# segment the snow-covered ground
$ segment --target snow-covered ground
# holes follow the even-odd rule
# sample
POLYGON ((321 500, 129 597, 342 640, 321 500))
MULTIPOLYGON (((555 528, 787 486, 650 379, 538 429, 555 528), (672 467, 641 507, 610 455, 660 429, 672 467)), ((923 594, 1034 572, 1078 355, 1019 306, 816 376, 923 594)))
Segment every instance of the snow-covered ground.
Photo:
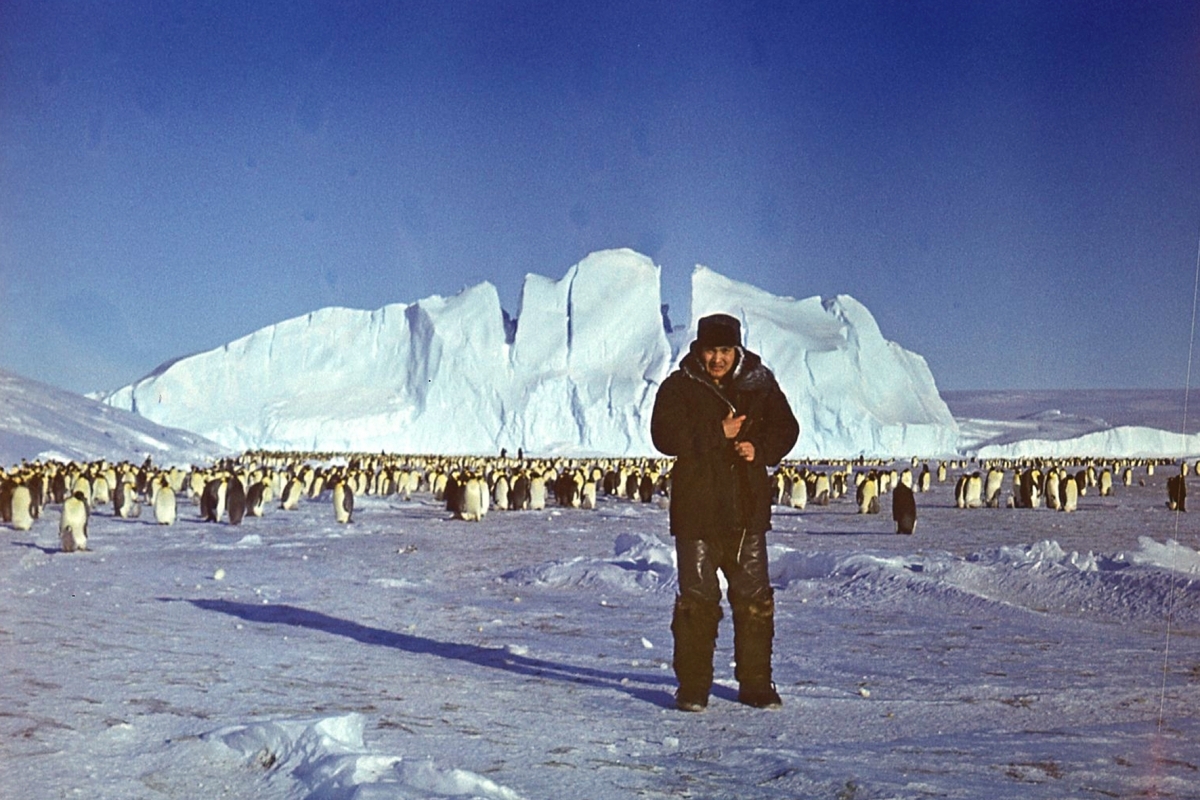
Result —
MULTIPOLYGON (((1106 498, 1086 494, 1078 512, 954 508, 951 479, 918 498, 921 517, 915 537, 892 535, 887 496, 880 516, 859 516, 849 499, 805 510, 777 509, 771 543, 777 601, 776 678, 786 705, 776 713, 737 705, 728 618, 723 623, 715 698, 703 715, 674 711, 669 621, 676 581, 665 511, 658 505, 606 499, 596 511, 492 512, 480 524, 455 521, 430 498, 359 497, 353 524, 336 525, 327 496, 238 525, 200 523, 192 505, 172 528, 95 511, 89 553, 60 552, 55 505, 28 532, 0 529, 0 798, 399 798, 474 797, 1003 798, 1200 797, 1200 538, 1195 514, 1172 514, 1164 506, 1167 468, 1150 476, 1139 466, 1135 483, 1106 498)), ((7 463, 55 455, 186 464, 207 459, 215 445, 0 372, 0 451, 7 463)), ((948 393, 947 402, 975 446, 1063 440, 1125 426, 1183 430, 1181 394, 948 393)))
POLYGON ((1200 797, 1200 561, 1197 516, 1165 509, 1165 468, 1149 477, 1139 468, 1137 483, 1103 499, 1089 492, 1076 512, 954 508, 952 479, 918 498, 921 516, 915 537, 895 536, 888 514, 859 516, 849 498, 806 510, 778 509, 770 542, 778 611, 775 667, 783 709, 759 712, 736 704, 729 619, 723 620, 714 701, 701 715, 674 711, 669 622, 676 578, 663 508, 608 498, 595 511, 491 512, 480 524, 455 521, 431 498, 359 497, 352 524, 337 525, 327 497, 235 526, 199 522, 190 505, 171 528, 95 512, 89 553, 61 553, 54 505, 28 532, 0 529, 0 797, 9 798, 515 798, 1017 798, 1200 797))

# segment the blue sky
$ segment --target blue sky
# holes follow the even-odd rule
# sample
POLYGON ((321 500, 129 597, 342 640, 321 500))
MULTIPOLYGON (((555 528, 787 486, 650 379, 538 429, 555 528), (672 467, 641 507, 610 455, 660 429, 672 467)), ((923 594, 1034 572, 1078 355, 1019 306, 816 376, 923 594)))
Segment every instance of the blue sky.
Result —
POLYGON ((697 262, 781 296, 852 294, 874 313, 885 336, 926 357, 941 389, 1180 387, 1186 380, 1200 224, 1200 3, 1117 0, 846 2, 312 2, 71 2, 8 0, 0 5, 0 367, 76 391, 116 389, 175 357, 221 345, 266 325, 328 305, 375 308, 492 281, 512 314, 527 271, 557 278, 592 250, 632 246, 663 266, 664 299, 684 322, 689 275, 697 262))

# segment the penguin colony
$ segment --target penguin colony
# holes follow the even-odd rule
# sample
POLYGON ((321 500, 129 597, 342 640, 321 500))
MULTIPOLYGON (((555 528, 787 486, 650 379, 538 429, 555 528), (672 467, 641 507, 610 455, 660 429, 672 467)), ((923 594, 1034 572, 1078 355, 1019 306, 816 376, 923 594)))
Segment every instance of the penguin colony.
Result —
POLYGON ((840 499, 853 486, 856 513, 868 515, 880 513, 884 500, 890 495, 896 534, 914 534, 919 496, 931 492, 935 484, 953 483, 954 507, 962 509, 991 508, 1048 509, 1073 513, 1090 490, 1100 497, 1112 496, 1118 483, 1124 486, 1142 485, 1154 475, 1155 467, 1174 464, 1177 473, 1168 480, 1167 508, 1186 512, 1186 478, 1190 470, 1200 471, 1200 462, 1192 464, 1164 459, 1081 458, 1000 460, 950 459, 937 463, 912 459, 908 463, 866 459, 783 462, 773 475, 775 505, 804 509, 809 505, 827 505, 840 499))
MULTIPOLYGON (((595 509, 602 498, 668 505, 672 459, 597 458, 593 459, 417 456, 252 451, 237 457, 187 469, 128 463, 25 462, 0 473, 0 521, 15 531, 31 530, 48 506, 59 506, 60 541, 63 552, 88 551, 88 516, 99 511, 121 520, 139 518, 143 506, 152 507, 156 524, 170 526, 183 516, 216 524, 238 525, 269 512, 287 512, 313 501, 331 503, 335 523, 352 525, 357 497, 394 496, 406 501, 423 496, 443 505, 452 518, 480 523, 490 511, 541 511, 551 504, 562 508, 595 509)), ((891 462, 863 459, 836 461, 784 461, 772 475, 775 505, 800 509, 839 503, 851 490, 858 514, 878 515, 889 498, 896 534, 914 534, 920 497, 952 481, 955 508, 995 508, 1075 510, 1090 490, 1103 497, 1153 477, 1155 466, 1170 468, 1165 506, 1175 512, 1186 512, 1186 479, 1196 465, 1165 459, 1035 459, 981 462, 966 460, 891 462)))
POLYGON ((0 473, 0 519, 13 530, 29 531, 48 506, 60 506, 60 539, 63 552, 88 550, 88 516, 111 509, 113 519, 139 518, 143 506, 151 507, 157 524, 170 526, 183 516, 214 524, 241 525, 248 518, 262 517, 270 509, 287 512, 313 501, 331 503, 334 522, 351 525, 358 496, 396 496, 406 501, 422 495, 444 505, 456 520, 482 521, 490 510, 543 511, 550 502, 564 508, 595 509, 600 495, 644 502, 666 501, 668 461, 653 459, 548 459, 370 455, 365 454, 248 452, 239 457, 187 469, 157 466, 148 458, 140 465, 102 461, 87 463, 27 462, 0 473))

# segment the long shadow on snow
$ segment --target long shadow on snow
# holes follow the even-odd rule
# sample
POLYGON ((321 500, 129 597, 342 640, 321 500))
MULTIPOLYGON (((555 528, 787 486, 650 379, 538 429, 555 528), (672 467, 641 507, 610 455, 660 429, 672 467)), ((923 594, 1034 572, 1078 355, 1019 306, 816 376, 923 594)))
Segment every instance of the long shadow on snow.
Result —
POLYGON ((61 547, 49 548, 41 546, 33 542, 24 542, 12 541, 10 544, 31 549, 37 549, 48 555, 63 553, 61 547))
MULTIPOLYGON (((370 627, 310 610, 285 604, 250 604, 223 600, 189 599, 189 603, 200 609, 227 614, 252 622, 290 625, 342 636, 367 644, 389 647, 411 653, 453 659, 476 665, 504 670, 522 676, 547 678, 572 683, 619 690, 637 699, 664 707, 675 707, 672 693, 635 687, 622 681, 674 685, 672 679, 642 674, 623 674, 518 655, 502 649, 439 641, 429 638, 370 627)), ((159 597, 161 602, 178 602, 179 598, 159 597)))
POLYGON ((893 529, 863 530, 800 530, 774 529, 771 533, 786 536, 791 535, 813 537, 840 536, 868 537, 875 536, 894 538, 898 535, 893 529))

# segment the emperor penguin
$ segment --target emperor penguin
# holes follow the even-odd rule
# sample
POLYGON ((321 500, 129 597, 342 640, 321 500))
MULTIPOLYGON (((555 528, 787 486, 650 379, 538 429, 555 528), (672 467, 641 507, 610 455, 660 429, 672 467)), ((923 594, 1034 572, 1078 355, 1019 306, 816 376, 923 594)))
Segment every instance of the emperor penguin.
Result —
POLYGON ((1186 512, 1186 487, 1185 474, 1181 470, 1181 474, 1173 476, 1168 478, 1167 486, 1168 494, 1168 508, 1173 511, 1186 512))
POLYGON ((287 481, 282 492, 280 508, 283 510, 296 510, 303 494, 303 484, 297 477, 292 477, 287 481))
POLYGON ((90 478, 86 474, 80 473, 74 480, 71 485, 71 495, 78 493, 82 494, 90 507, 92 503, 92 494, 93 484, 90 478))
POLYGON ((246 507, 246 494, 244 485, 237 475, 232 475, 228 480, 225 501, 229 525, 240 525, 245 515, 246 507))
POLYGON ((338 480, 333 484, 332 498, 336 523, 345 524, 350 523, 354 504, 354 491, 348 483, 342 480, 338 480))
POLYGON ((108 505, 111 501, 111 488, 106 476, 102 474, 98 474, 95 478, 92 484, 92 493, 91 502, 93 507, 108 505))
POLYGON ((460 482, 459 476, 447 473, 445 483, 442 489, 442 497, 444 500, 446 510, 456 513, 461 512, 463 505, 463 490, 465 486, 465 478, 460 482))
POLYGON ((266 486, 270 490, 270 494, 264 493, 264 503, 269 503, 277 496, 282 495, 283 490, 287 480, 290 476, 285 472, 281 470, 271 469, 265 479, 266 486))
POLYGON ((176 494, 165 477, 155 493, 154 500, 155 519, 159 525, 172 525, 176 521, 177 505, 176 494))
POLYGON ((275 482, 271 476, 267 476, 257 481, 262 485, 261 496, 261 500, 264 507, 272 502, 276 494, 275 482))
POLYGON ((26 531, 32 527, 35 517, 35 508, 33 500, 33 495, 28 485, 19 481, 12 489, 11 502, 11 524, 15 530, 26 531))
POLYGON ((1021 496, 1020 508, 1035 508, 1039 507, 1041 503, 1040 482, 1040 476, 1036 469, 1032 468, 1022 471, 1020 480, 1021 496))
POLYGON ((1099 495, 1103 497, 1111 496, 1113 492, 1113 474, 1110 468, 1105 467, 1100 471, 1098 479, 1098 485, 1099 495))
POLYGON ((1080 491, 1077 477, 1066 475, 1060 479, 1059 486, 1059 510, 1066 512, 1072 512, 1077 510, 1080 491))
POLYGON ((262 517, 265 505, 269 500, 268 494, 270 490, 269 484, 265 480, 260 480, 253 483, 247 491, 245 505, 246 514, 256 517, 262 517))
POLYGON ((0 470, 0 521, 7 523, 12 523, 12 495, 16 485, 14 480, 4 475, 3 470, 0 470))
POLYGON ((55 468, 50 478, 49 489, 49 502, 56 504, 61 504, 67 496, 67 481, 65 469, 55 468))
POLYGON ((789 495, 790 506, 801 510, 806 508, 808 500, 807 482, 803 476, 795 476, 791 483, 789 495))
POLYGON ((856 500, 859 514, 870 514, 879 513, 880 509, 879 492, 879 480, 877 475, 873 470, 859 481, 856 494, 856 500))
POLYGON ((462 502, 459 517, 464 520, 471 521, 481 521, 488 511, 488 495, 485 482, 476 477, 469 477, 462 485, 462 502))
POLYGON ((546 505, 546 491, 545 478, 540 475, 534 475, 529 482, 529 501, 528 508, 531 510, 544 510, 546 505))
POLYGON ((965 474, 960 478, 961 494, 961 507, 970 509, 983 507, 983 478, 979 471, 975 471, 969 474, 965 474))
POLYGON ((1059 510, 1061 503, 1059 490, 1060 483, 1064 478, 1057 469, 1050 469, 1046 476, 1044 492, 1047 507, 1053 510, 1059 510))
POLYGON ((47 475, 43 474, 37 474, 33 478, 29 486, 31 494, 31 507, 30 511, 31 515, 35 520, 40 518, 42 510, 46 504, 49 490, 49 479, 47 475))
POLYGON ((325 473, 321 472, 314 475, 308 486, 307 491, 309 499, 316 499, 325 488, 326 480, 325 473))
POLYGON ((509 492, 508 503, 508 508, 515 510, 528 510, 530 503, 530 482, 528 476, 523 472, 516 475, 511 483, 509 492))
POLYGON ((903 482, 896 486, 892 493, 892 517, 896 526, 896 533, 910 535, 914 533, 917 516, 915 497, 912 489, 903 482))
POLYGON ((813 490, 809 492, 811 502, 818 506, 829 506, 831 489, 829 476, 825 472, 820 472, 815 474, 813 490))
POLYGON ((773 484, 772 505, 781 506, 785 505, 786 499, 788 492, 788 485, 789 481, 786 472, 782 469, 777 469, 771 479, 773 484))
POLYGON ((113 492, 113 498, 114 510, 117 516, 123 518, 135 518, 140 516, 141 506, 137 501, 135 484, 128 481, 118 480, 113 492))
POLYGON ((584 500, 583 494, 586 483, 586 478, 580 470, 573 471, 575 472, 566 473, 570 479, 573 485, 573 500, 571 506, 574 508, 581 508, 583 504, 584 500))
POLYGON ((207 475, 199 469, 195 469, 189 473, 187 480, 188 491, 187 495, 193 504, 201 502, 202 496, 207 480, 207 475))
POLYGON ((997 467, 990 467, 987 473, 986 482, 984 492, 985 505, 989 508, 999 508, 1001 503, 1001 497, 1005 472, 997 467))
POLYGON ((200 512, 202 520, 208 522, 219 522, 224 510, 227 485, 225 477, 211 479, 205 483, 200 500, 200 512))
POLYGON ((655 488, 655 480, 653 475, 648 471, 643 473, 639 482, 638 495, 638 499, 643 503, 648 503, 652 502, 655 488))
POLYGON ((177 496, 181 494, 185 493, 187 479, 188 475, 185 471, 176 466, 172 466, 167 472, 168 483, 177 496))
POLYGON ((71 552, 87 550, 87 532, 89 512, 89 501, 82 491, 76 491, 72 496, 66 499, 63 505, 59 527, 61 548, 65 552, 71 552))
POLYGON ((400 472, 398 480, 398 491, 402 500, 406 502, 410 501, 412 493, 419 490, 420 477, 418 472, 414 470, 405 470, 400 472))
POLYGON ((351 489, 358 495, 366 495, 371 494, 368 474, 363 469, 355 470, 348 482, 351 489))
POLYGON ((1023 501, 1021 482, 1021 471, 1019 467, 1015 467, 1010 476, 1011 495, 1008 501, 1008 508, 1017 508, 1022 507, 1023 501))
POLYGON ((479 495, 482 513, 480 518, 490 510, 491 504, 491 499, 486 481, 481 477, 476 477, 478 484, 477 491, 479 495))
POLYGON ((579 507, 578 487, 572 475, 565 471, 557 478, 554 484, 554 492, 558 505, 562 507, 579 507))
POLYGON ((624 488, 624 495, 625 499, 633 500, 637 499, 640 482, 640 476, 636 470, 630 470, 626 477, 624 488))
POLYGON ((493 495, 492 504, 497 510, 509 510, 510 484, 507 475, 499 474, 495 481, 492 492, 493 495))
POLYGON ((580 492, 580 507, 583 509, 594 510, 597 506, 597 485, 595 481, 588 480, 584 483, 580 492))

